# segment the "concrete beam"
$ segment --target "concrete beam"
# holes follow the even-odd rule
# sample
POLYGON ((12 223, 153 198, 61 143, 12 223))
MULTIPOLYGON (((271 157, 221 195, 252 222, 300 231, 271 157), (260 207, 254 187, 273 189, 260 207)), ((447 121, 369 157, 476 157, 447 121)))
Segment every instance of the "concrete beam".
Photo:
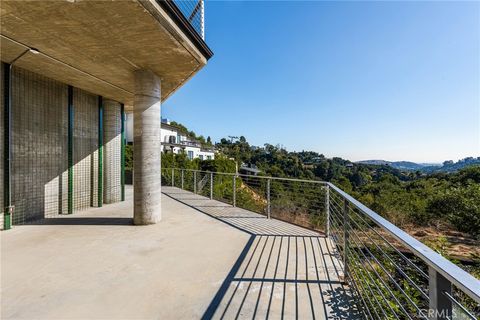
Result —
POLYGON ((134 93, 133 71, 147 67, 156 74, 162 74, 162 100, 164 100, 187 81, 207 63, 206 58, 169 17, 168 13, 163 10, 155 0, 111 1, 16 1, 2 0, 0 16, 0 53, 2 61, 9 63, 28 48, 38 49, 36 53, 28 52, 15 65, 76 87, 126 104, 127 109, 132 104, 134 93))
POLYGON ((146 70, 139 70, 134 73, 135 78, 134 113, 134 212, 134 224, 139 225, 153 224, 159 222, 161 218, 161 110, 160 98, 161 96, 160 85, 160 80, 152 71, 146 70))

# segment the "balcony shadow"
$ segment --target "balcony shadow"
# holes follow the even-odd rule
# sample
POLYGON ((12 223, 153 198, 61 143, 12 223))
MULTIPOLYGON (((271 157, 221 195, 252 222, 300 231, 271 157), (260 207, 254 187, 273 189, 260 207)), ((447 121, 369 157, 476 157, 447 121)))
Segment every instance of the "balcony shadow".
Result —
POLYGON ((343 274, 340 260, 330 240, 320 233, 281 221, 267 218, 260 214, 231 206, 216 206, 216 201, 178 188, 162 187, 162 193, 200 212, 249 234, 250 238, 245 246, 204 313, 201 319, 252 319, 256 318, 275 319, 360 319, 361 317, 355 306, 351 290, 340 280, 343 274))

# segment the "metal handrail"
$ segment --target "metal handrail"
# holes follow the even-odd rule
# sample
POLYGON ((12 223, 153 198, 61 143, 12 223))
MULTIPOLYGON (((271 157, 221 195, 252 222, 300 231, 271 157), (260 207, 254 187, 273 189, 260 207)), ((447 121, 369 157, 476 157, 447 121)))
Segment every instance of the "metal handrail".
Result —
POLYGON ((345 192, 328 181, 327 185, 334 190, 369 217, 379 226, 393 236, 404 245, 408 247, 416 256, 423 260, 426 264, 434 269, 445 277, 457 287, 463 291, 478 303, 480 303, 480 281, 467 272, 462 269, 410 235, 394 225, 384 218, 379 215, 345 192))
POLYGON ((205 40, 204 13, 204 0, 171 0, 199 35, 205 40))
MULTIPOLYGON (((315 185, 325 192, 325 203, 324 208, 326 216, 326 233, 336 245, 340 252, 343 259, 344 275, 357 291, 361 287, 366 297, 359 293, 362 301, 376 302, 375 307, 385 305, 390 308, 395 318, 399 318, 398 311, 411 320, 410 312, 400 305, 400 310, 392 310, 386 300, 391 296, 395 304, 399 302, 386 282, 390 282, 397 291, 411 304, 421 317, 427 318, 420 305, 416 305, 381 262, 385 261, 397 270, 402 277, 419 292, 424 301, 432 310, 452 312, 453 306, 446 301, 451 301, 467 315, 475 319, 463 305, 453 298, 451 291, 453 285, 480 305, 480 281, 456 265, 387 220, 333 184, 325 181, 250 175, 237 173, 215 172, 192 169, 169 168, 164 170, 171 171, 172 179, 172 186, 175 186, 174 175, 175 170, 181 170, 181 185, 183 189, 185 172, 190 172, 194 182, 193 191, 197 194, 196 181, 198 175, 210 180, 210 198, 213 198, 214 176, 234 177, 226 188, 231 188, 232 205, 239 205, 236 200, 237 186, 237 179, 243 179, 246 184, 256 182, 256 187, 261 188, 267 202, 264 213, 270 218, 271 206, 271 182, 275 181, 280 182, 287 192, 298 192, 298 185, 291 185, 289 182, 315 185), (390 255, 392 253, 409 266, 413 272, 429 283, 423 288, 412 280, 406 270, 402 270, 402 265, 395 262, 390 255), (402 253, 402 247, 409 251, 425 264, 428 268, 428 274, 402 253), (369 283, 362 283, 361 279, 374 281, 371 275, 377 278, 384 287, 385 293, 377 288, 373 291, 369 283), (383 243, 393 250, 390 254, 384 250, 364 230, 371 231, 379 237, 383 243), (381 253, 382 257, 376 257, 374 252, 369 249, 367 245, 374 245, 376 251, 381 253), (341 227, 339 235, 332 231, 333 223, 341 227), (382 279, 376 270, 373 264, 377 265, 379 271, 385 274, 389 278, 382 279), (387 239, 387 234, 396 239, 393 243, 387 239), (381 299, 377 299, 375 292, 380 293, 381 299), (349 262, 356 268, 348 268, 349 262), (374 225, 380 228, 378 232, 373 226, 374 225), (361 250, 354 250, 362 247, 365 253, 361 250), (428 288, 428 294, 423 290, 428 288), (355 218, 361 219, 356 223, 355 218), (369 224, 367 220, 374 223, 369 224), (371 300, 369 294, 373 295, 371 300), (369 270, 364 269, 368 266, 369 270)), ((317 201, 308 204, 308 209, 318 213, 317 201)), ((434 315, 433 319, 447 319, 451 316, 434 315)), ((306 199, 310 200, 319 194, 312 192, 306 199)), ((302 185, 301 190, 308 191, 308 186, 302 185)), ((280 193, 277 198, 285 195, 280 193)), ((220 181, 229 181, 229 178, 220 181)), ((374 307, 373 311, 377 313, 374 307)))
MULTIPOLYGON (((317 184, 326 185, 329 183, 324 181, 318 180, 308 180, 304 179, 286 178, 267 176, 259 176, 261 175, 254 176, 246 174, 235 173, 217 172, 208 171, 192 169, 186 169, 174 168, 176 170, 181 170, 202 173, 212 173, 220 175, 225 175, 241 177, 255 178, 264 179, 269 180, 267 179, 273 180, 290 181, 294 182, 311 183, 317 184)), ((172 168, 161 168, 167 170, 171 170, 172 168)))

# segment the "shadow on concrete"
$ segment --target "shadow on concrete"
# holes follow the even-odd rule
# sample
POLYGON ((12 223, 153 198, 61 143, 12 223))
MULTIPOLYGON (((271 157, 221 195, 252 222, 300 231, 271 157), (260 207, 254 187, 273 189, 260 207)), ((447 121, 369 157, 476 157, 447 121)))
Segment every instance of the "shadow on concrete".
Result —
POLYGON ((129 226, 133 225, 133 218, 111 217, 63 217, 61 218, 46 218, 41 220, 33 221, 27 224, 34 225, 98 225, 121 226, 129 226))
POLYGON ((256 318, 289 319, 360 319, 361 317, 350 289, 340 281, 343 274, 342 267, 338 254, 329 239, 314 231, 274 219, 268 219, 264 216, 244 209, 223 205, 217 207, 217 201, 176 188, 163 187, 162 192, 167 196, 250 235, 249 239, 233 266, 204 313, 201 319, 252 319, 256 318))

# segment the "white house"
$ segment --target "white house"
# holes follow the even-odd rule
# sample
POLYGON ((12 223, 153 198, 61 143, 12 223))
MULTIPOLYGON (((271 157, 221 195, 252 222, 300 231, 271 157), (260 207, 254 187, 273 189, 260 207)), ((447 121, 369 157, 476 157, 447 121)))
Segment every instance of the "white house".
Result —
MULTIPOLYGON (((213 147, 209 148, 203 147, 199 141, 192 140, 183 132, 174 126, 170 125, 170 122, 166 119, 162 119, 161 128, 161 139, 162 143, 161 147, 161 151, 166 153, 171 152, 178 154, 184 152, 186 153, 189 159, 199 158, 202 160, 210 160, 215 158, 215 151, 213 147)), ((128 143, 133 142, 133 117, 131 114, 127 114, 126 119, 126 138, 128 143)))

